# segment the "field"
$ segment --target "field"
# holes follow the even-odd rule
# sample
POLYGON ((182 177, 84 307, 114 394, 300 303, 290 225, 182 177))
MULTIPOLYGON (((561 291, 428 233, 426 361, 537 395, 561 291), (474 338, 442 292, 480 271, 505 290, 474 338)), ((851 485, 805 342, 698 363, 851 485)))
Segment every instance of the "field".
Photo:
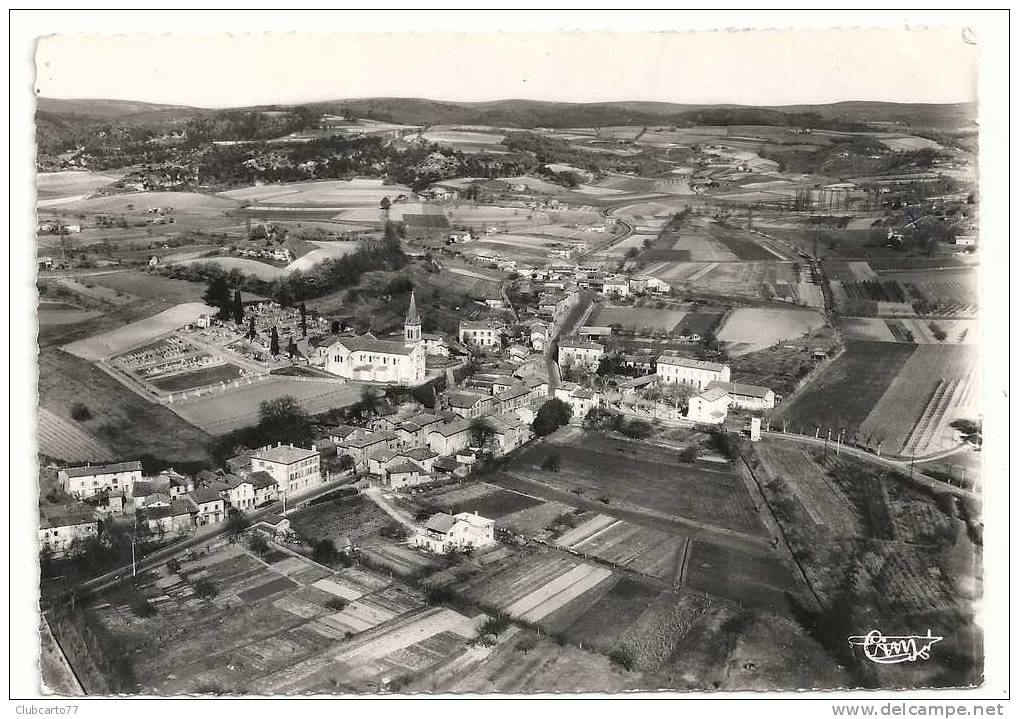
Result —
POLYGON ((716 334, 718 341, 726 347, 726 351, 732 355, 739 355, 763 349, 790 339, 796 339, 824 325, 824 320, 820 314, 811 310, 777 309, 765 308, 739 308, 732 311, 716 334))
MULTIPOLYGON (((148 402, 90 363, 54 348, 43 348, 39 356, 39 405, 42 410, 78 427, 111 451, 120 460, 134 459, 147 455, 173 462, 208 461, 206 446, 211 439, 208 435, 181 419, 167 408, 148 402), (71 420, 71 407, 79 402, 88 407, 93 418, 82 423, 71 420)), ((40 430, 40 439, 60 432, 58 428, 40 430)), ((49 446, 41 442, 41 449, 49 446)))
POLYGON ((37 317, 40 327, 68 325, 76 325, 102 316, 101 312, 93 310, 62 308, 55 308, 47 303, 41 302, 37 311, 37 317))
POLYGON ((492 485, 481 483, 464 489, 440 490, 436 492, 427 492, 420 496, 420 500, 452 514, 463 512, 477 513, 485 517, 498 520, 505 516, 533 508, 542 504, 542 500, 531 497, 515 492, 508 491, 492 485))
POLYGON ((363 538, 373 534, 393 520, 373 502, 364 497, 358 495, 313 505, 293 513, 290 517, 293 530, 310 542, 325 539, 331 539, 337 543, 346 537, 356 544, 363 538))
POLYGON ((125 326, 66 345, 64 350, 79 357, 93 361, 104 360, 138 346, 145 344, 195 321, 204 314, 213 314, 216 310, 198 302, 180 304, 148 318, 133 322, 125 326))
POLYGON ((823 306, 817 286, 802 281, 806 278, 796 271, 793 263, 776 261, 767 262, 734 262, 668 263, 652 264, 647 268, 647 273, 673 284, 712 294, 768 300, 778 300, 810 306, 823 306))
POLYGON ((588 320, 586 324, 594 326, 609 326, 618 324, 627 329, 636 330, 647 328, 665 332, 672 332, 683 320, 686 314, 683 310, 673 309, 658 309, 643 307, 634 307, 601 305, 588 320))
POLYGON ((100 598, 91 611, 107 633, 135 656, 133 676, 126 691, 160 695, 200 693, 275 694, 377 691, 379 684, 406 674, 412 675, 467 651, 466 640, 474 636, 481 617, 470 618, 445 608, 427 608, 420 593, 375 573, 357 569, 332 570, 295 555, 277 551, 262 560, 235 544, 219 547, 193 561, 184 563, 179 575, 162 568, 145 576, 137 593, 112 591, 100 598), (197 599, 194 586, 199 579, 209 579, 219 592, 213 600, 197 599), (151 617, 139 618, 132 607, 140 594, 157 610, 151 617), (337 599, 347 605, 341 609, 333 605, 337 599))
POLYGON ((72 462, 93 462, 98 463, 115 461, 116 457, 107 446, 83 429, 73 420, 65 418, 41 406, 38 414, 37 437, 39 453, 51 458, 72 462))
POLYGON ((88 195, 100 188, 114 183, 122 177, 119 173, 106 171, 101 173, 86 171, 72 171, 42 172, 37 174, 35 186, 40 206, 47 206, 75 200, 88 195))
POLYGON ((350 405, 359 400, 361 390, 359 384, 325 380, 320 381, 304 380, 278 375, 272 375, 253 383, 203 396, 199 399, 177 402, 170 406, 174 412, 189 422, 214 435, 224 434, 236 429, 257 424, 260 402, 288 395, 293 396, 306 411, 315 414, 350 405))
POLYGON ((887 390, 861 424, 859 430, 860 440, 868 446, 881 446, 884 452, 905 455, 924 455, 959 444, 957 433, 947 425, 957 418, 973 419, 980 416, 979 379, 975 348, 921 345, 917 347, 887 390))
POLYGON ((844 352, 834 360, 790 402, 782 403, 776 415, 789 423, 789 430, 812 435, 816 427, 825 433, 831 427, 833 434, 846 429, 846 439, 854 437, 862 423, 892 383, 916 349, 913 345, 878 342, 848 342, 844 352))
POLYGON ((87 278, 90 283, 132 296, 152 300, 157 300, 169 305, 174 305, 184 303, 201 302, 206 289, 204 284, 178 280, 134 270, 121 271, 92 275, 87 278))
POLYGON ((273 281, 286 273, 286 269, 248 258, 227 256, 229 257, 204 257, 189 259, 177 260, 174 264, 187 265, 212 265, 226 271, 237 270, 243 274, 252 276, 263 281, 273 281))
POLYGON ((598 502, 609 508, 638 511, 649 516, 669 520, 714 534, 749 538, 762 536, 764 530, 741 483, 728 466, 703 463, 684 465, 679 463, 676 451, 574 428, 565 428, 540 442, 526 447, 514 454, 512 463, 488 481, 513 489, 515 484, 543 486, 584 499, 598 502), (554 474, 540 469, 541 462, 552 453, 560 455, 561 469, 554 474))
POLYGON ((505 135, 463 130, 439 128, 431 128, 422 133, 421 137, 428 142, 451 147, 464 152, 506 152, 506 148, 499 146, 505 135))
POLYGON ((381 180, 329 180, 322 181, 265 185, 238 189, 220 193, 219 197, 247 203, 286 207, 293 206, 311 206, 336 207, 338 212, 347 207, 372 207, 377 209, 383 197, 393 198, 401 194, 409 194, 409 188, 399 185, 384 185, 381 180))
POLYGON ((977 344, 979 340, 979 323, 975 320, 912 318, 891 319, 862 317, 852 317, 843 319, 843 329, 847 338, 857 340, 868 340, 922 344, 977 344), (935 331, 944 333, 942 340, 935 335, 935 331))
POLYGON ((745 230, 715 222, 706 224, 706 228, 711 238, 722 244, 740 260, 758 261, 763 260, 784 260, 788 258, 786 253, 780 253, 763 245, 759 237, 745 230))

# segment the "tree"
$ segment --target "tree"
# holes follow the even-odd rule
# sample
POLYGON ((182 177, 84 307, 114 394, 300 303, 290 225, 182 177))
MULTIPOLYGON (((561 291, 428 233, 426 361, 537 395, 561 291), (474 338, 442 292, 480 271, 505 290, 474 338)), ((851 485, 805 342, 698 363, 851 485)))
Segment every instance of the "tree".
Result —
POLYGON ((244 514, 237 508, 229 508, 227 515, 227 523, 226 528, 228 536, 233 540, 240 536, 250 525, 250 522, 244 514))
POLYGON ((553 472, 558 472, 561 466, 561 459, 559 453, 556 452, 549 455, 541 462, 541 467, 544 471, 553 472))
POLYGON ((299 306, 300 318, 300 326, 302 337, 307 337, 307 320, 306 307, 304 302, 301 302, 299 306))
POLYGON ((312 558, 315 562, 326 565, 330 565, 338 560, 339 553, 332 539, 327 538, 318 541, 313 545, 312 558))
POLYGON ((219 592, 218 588, 213 581, 207 578, 197 580, 194 586, 194 591, 196 596, 203 599, 210 599, 216 596, 219 592))
POLYGON ((470 429, 472 441, 475 446, 484 447, 488 439, 495 434, 494 430, 485 418, 478 417, 472 420, 470 425, 470 429))
POLYGON ((559 427, 568 423, 572 415, 572 410, 570 406, 561 400, 554 398, 545 402, 539 410, 532 424, 532 429, 537 436, 545 436, 552 433, 559 427))
POLYGON ((260 441, 268 443, 277 442, 306 446, 311 442, 313 434, 310 420, 307 414, 298 404, 293 396, 284 396, 273 400, 266 400, 261 403, 259 409, 260 420, 257 428, 260 441))
POLYGON ((270 342, 270 354, 275 357, 280 354, 279 339, 278 332, 275 326, 271 329, 270 342))
POLYGON ((689 464, 694 462, 699 457, 699 448, 695 445, 689 445, 679 455, 682 462, 689 464))
POLYGON ((298 354, 297 344, 291 335, 288 339, 288 357, 293 360, 298 354))
POLYGON ((254 340, 256 336, 255 321, 254 315, 251 315, 249 322, 249 329, 246 337, 250 340, 254 340))
POLYGON ((380 209, 384 211, 388 211, 391 206, 391 202, 387 196, 381 199, 380 204, 380 209))
POLYGON ((72 405, 71 412, 72 419, 76 421, 81 422, 90 420, 93 416, 89 408, 84 404, 80 402, 77 402, 72 405))
POLYGON ((232 313, 232 301, 228 284, 223 276, 215 276, 209 282, 205 293, 202 298, 207 305, 218 308, 220 319, 227 319, 232 313))
POLYGON ((234 320, 237 325, 241 325, 243 323, 244 313, 240 290, 238 289, 234 291, 233 302, 233 314, 234 320))
POLYGON ((269 549, 268 541, 263 533, 255 531, 248 540, 248 548, 258 556, 261 556, 266 553, 269 549))

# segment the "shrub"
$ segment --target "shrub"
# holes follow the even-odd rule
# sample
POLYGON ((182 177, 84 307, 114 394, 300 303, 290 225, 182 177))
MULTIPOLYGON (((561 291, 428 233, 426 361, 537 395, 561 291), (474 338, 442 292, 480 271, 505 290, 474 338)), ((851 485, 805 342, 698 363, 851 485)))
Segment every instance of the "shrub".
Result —
POLYGON ((339 558, 339 553, 333 541, 327 538, 318 541, 313 545, 312 558, 315 562, 328 565, 334 563, 339 558))
POLYGON ((537 437, 546 436, 569 422, 572 415, 572 410, 569 405, 558 399, 553 398, 545 402, 538 411, 532 424, 532 429, 537 437))
POLYGON ((383 527, 379 530, 379 534, 384 537, 394 539, 401 540, 406 538, 410 535, 409 529, 399 522, 393 521, 383 527))
POLYGON ((269 543, 265 536, 260 532, 256 532, 252 534, 248 541, 248 548, 257 555, 260 556, 264 554, 269 548, 269 543))
POLYGON ((88 406, 80 402, 76 402, 71 409, 71 416, 75 421, 82 422, 87 421, 93 418, 93 416, 88 406))
POLYGON ((497 614, 486 619, 482 624, 478 631, 478 636, 484 636, 489 634, 496 635, 500 634, 508 628, 510 623, 509 617, 503 614, 497 614))
POLYGON ((617 648, 611 651, 609 655, 610 660, 626 670, 629 671, 633 668, 634 662, 631 656, 626 650, 617 648))
POLYGON ((207 578, 204 578, 197 581, 194 586, 195 595, 203 599, 210 599, 216 596, 219 592, 218 588, 213 581, 207 578))
POLYGON ((561 459, 559 453, 552 453, 543 460, 541 464, 541 469, 550 472, 558 472, 561 466, 561 459))
POLYGON ((138 617, 145 618, 151 617, 157 614, 157 608, 146 598, 142 597, 133 607, 134 612, 138 617))
POLYGON ((525 653, 537 647, 539 640, 538 636, 535 634, 527 634, 518 641, 515 646, 515 651, 517 651, 525 653))
POLYGON ((347 607, 349 603, 346 599, 339 597, 334 597, 325 602, 325 607, 334 611, 341 611, 347 607))
POLYGON ((699 448, 695 445, 690 445, 681 452, 679 456, 681 461, 688 464, 692 463, 699 457, 699 448))
POLYGON ((167 562, 166 566, 169 571, 176 574, 180 572, 181 568, 180 562, 176 558, 172 558, 167 562))

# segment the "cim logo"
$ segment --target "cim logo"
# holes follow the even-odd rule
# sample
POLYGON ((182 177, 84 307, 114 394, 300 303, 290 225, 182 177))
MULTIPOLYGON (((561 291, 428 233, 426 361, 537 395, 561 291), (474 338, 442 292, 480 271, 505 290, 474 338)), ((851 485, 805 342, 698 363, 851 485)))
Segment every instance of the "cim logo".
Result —
POLYGON ((885 636, 878 630, 873 630, 865 635, 850 636, 848 642, 853 646, 862 646, 865 656, 873 662, 883 664, 894 664, 929 659, 931 647, 936 643, 942 641, 944 637, 932 635, 928 628, 926 635, 885 636))

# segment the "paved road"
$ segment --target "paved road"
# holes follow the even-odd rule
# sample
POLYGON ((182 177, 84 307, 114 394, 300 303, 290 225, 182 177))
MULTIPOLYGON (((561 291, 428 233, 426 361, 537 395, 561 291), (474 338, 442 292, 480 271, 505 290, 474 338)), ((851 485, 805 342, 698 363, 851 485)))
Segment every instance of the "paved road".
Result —
MULTIPOLYGON (((877 456, 871 452, 847 445, 842 445, 840 451, 873 464, 879 465, 910 477, 914 481, 924 485, 936 491, 949 493, 962 498, 978 500, 979 494, 930 477, 924 474, 915 468, 910 471, 910 461, 877 456)), ((794 434, 784 434, 780 432, 768 431, 763 431, 762 436, 772 439, 801 443, 817 447, 824 447, 826 441, 822 438, 817 438, 794 434)), ((831 450, 835 445, 828 441, 828 446, 831 450)))
MULTIPOLYGON (((141 572, 159 565, 195 547, 211 542, 224 534, 228 530, 227 521, 215 525, 199 528, 193 536, 147 555, 137 560, 137 571, 141 572)), ((102 590, 129 576, 132 571, 132 566, 128 564, 82 583, 79 587, 93 592, 102 590)), ((344 478, 319 487, 309 493, 295 497, 288 505, 287 515, 300 506, 313 499, 343 486, 348 478, 344 478)), ((284 502, 278 501, 266 507, 247 514, 246 518, 252 523, 256 523, 270 513, 282 513, 284 502)))

